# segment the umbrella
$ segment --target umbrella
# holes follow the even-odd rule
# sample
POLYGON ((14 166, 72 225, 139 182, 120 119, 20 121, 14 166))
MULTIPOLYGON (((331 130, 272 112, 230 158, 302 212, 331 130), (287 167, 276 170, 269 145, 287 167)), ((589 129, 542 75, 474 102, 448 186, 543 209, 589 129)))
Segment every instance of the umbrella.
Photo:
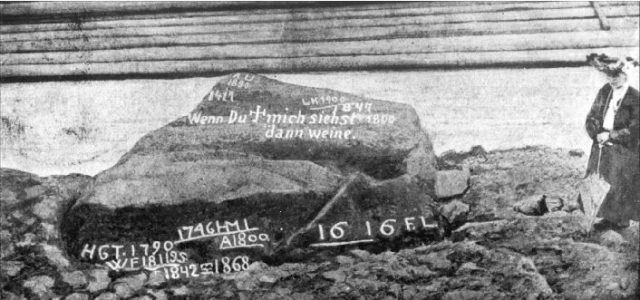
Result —
POLYGON ((603 145, 599 145, 598 161, 595 174, 594 172, 588 176, 579 184, 578 189, 580 197, 579 198, 580 209, 584 212, 588 220, 588 231, 591 231, 594 222, 597 214, 610 188, 610 184, 604 180, 600 174, 600 169, 599 171, 603 145))

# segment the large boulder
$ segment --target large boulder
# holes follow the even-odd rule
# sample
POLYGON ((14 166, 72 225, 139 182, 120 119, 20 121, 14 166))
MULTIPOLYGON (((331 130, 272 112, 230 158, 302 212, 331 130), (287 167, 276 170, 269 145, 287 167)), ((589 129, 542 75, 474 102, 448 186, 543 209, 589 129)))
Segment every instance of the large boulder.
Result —
POLYGON ((429 138, 421 128, 417 113, 408 105, 371 99, 331 90, 292 85, 254 74, 238 73, 221 79, 190 114, 146 135, 111 168, 97 175, 90 193, 80 199, 68 213, 63 228, 63 235, 71 255, 84 260, 107 261, 137 257, 136 261, 113 266, 127 268, 149 267, 149 257, 155 254, 159 263, 205 262, 224 256, 247 255, 253 259, 307 258, 306 253, 347 245, 395 245, 409 233, 434 238, 438 234, 433 213, 434 206, 435 158, 429 138))

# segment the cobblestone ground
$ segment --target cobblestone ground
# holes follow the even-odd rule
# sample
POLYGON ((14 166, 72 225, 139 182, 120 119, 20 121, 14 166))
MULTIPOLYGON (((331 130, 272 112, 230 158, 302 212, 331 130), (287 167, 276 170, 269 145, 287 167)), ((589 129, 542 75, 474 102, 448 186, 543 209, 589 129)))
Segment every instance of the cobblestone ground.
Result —
POLYGON ((585 229, 585 217, 577 210, 565 209, 537 216, 526 216, 513 210, 515 203, 533 196, 544 195, 561 198, 567 207, 571 207, 575 198, 575 188, 584 172, 584 153, 578 150, 567 150, 544 147, 528 147, 519 149, 486 152, 479 148, 467 153, 444 153, 440 158, 441 168, 467 167, 471 172, 471 188, 462 196, 439 204, 444 206, 455 200, 466 204, 470 211, 449 230, 444 241, 423 241, 424 245, 396 251, 370 252, 354 248, 344 249, 340 254, 330 253, 312 260, 271 266, 261 262, 253 262, 246 271, 191 280, 167 280, 160 271, 114 272, 105 266, 77 262, 66 254, 58 226, 64 213, 92 181, 92 177, 81 175, 41 177, 15 170, 3 169, 1 176, 2 183, 0 225, 2 299, 161 299, 178 298, 229 299, 638 299, 638 222, 620 231, 599 231, 588 233, 585 229))

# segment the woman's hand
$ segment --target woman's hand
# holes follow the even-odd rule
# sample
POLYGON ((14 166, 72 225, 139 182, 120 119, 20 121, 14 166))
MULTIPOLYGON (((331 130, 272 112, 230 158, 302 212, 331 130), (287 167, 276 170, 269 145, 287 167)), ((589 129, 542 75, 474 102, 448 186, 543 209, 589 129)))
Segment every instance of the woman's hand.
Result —
POLYGON ((610 137, 610 133, 607 131, 603 132, 602 132, 597 135, 597 140, 599 144, 603 144, 608 141, 610 137))
POLYGON ((612 140, 616 140, 623 136, 630 135, 631 133, 629 129, 625 128, 623 128, 623 129, 611 131, 610 136, 609 138, 612 140))

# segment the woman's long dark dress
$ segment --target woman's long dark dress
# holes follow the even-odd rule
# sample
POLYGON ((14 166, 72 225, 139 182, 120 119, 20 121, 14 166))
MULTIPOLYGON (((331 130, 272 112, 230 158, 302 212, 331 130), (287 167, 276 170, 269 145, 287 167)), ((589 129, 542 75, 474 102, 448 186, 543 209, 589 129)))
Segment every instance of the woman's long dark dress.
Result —
MULTIPOLYGON (((615 115, 614 124, 610 141, 612 145, 603 147, 599 170, 604 179, 612 185, 599 211, 598 216, 615 223, 626 223, 629 219, 640 220, 640 144, 639 140, 640 122, 639 112, 640 106, 640 98, 638 90, 629 87, 615 115)), ((586 130, 593 141, 587 169, 587 176, 595 172, 598 164, 598 155, 599 149, 597 141, 597 134, 603 132, 603 118, 612 94, 612 87, 607 83, 599 92, 587 117, 586 124, 586 130)))

